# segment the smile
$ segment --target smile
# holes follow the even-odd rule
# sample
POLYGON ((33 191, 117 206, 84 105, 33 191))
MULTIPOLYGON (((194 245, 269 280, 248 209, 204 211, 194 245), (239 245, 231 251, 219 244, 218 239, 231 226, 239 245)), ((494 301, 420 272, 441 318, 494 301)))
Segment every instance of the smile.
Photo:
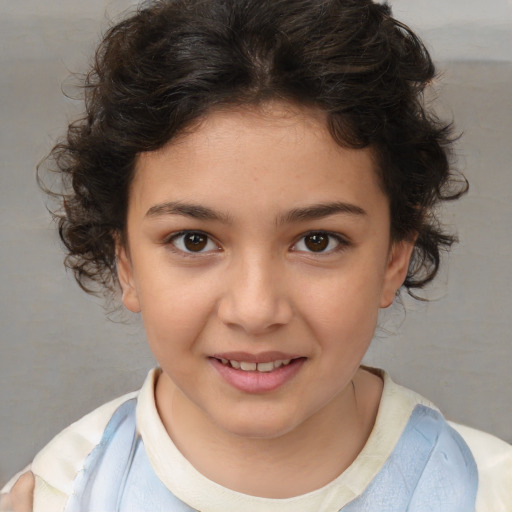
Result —
POLYGON ((277 352, 270 352, 259 354, 252 354, 241 352, 218 354, 209 357, 210 363, 226 383, 244 393, 258 394, 271 392, 283 386, 294 378, 300 371, 306 361, 307 357, 277 352))
POLYGON ((267 373, 279 368, 282 366, 286 366, 290 364, 291 359, 281 359, 273 361, 255 363, 257 362, 250 362, 231 360, 220 358, 221 363, 226 366, 229 366, 235 369, 250 372, 258 372, 267 373))

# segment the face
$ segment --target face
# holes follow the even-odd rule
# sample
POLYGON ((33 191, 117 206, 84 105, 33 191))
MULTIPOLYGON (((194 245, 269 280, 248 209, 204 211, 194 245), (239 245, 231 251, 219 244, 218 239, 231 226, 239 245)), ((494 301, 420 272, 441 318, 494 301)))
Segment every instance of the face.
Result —
POLYGON ((142 315, 150 346, 163 371, 164 393, 156 396, 160 411, 169 406, 166 401, 173 395, 173 407, 194 414, 221 431, 238 436, 275 437, 304 427, 341 404, 373 335, 379 308, 388 306, 404 279, 412 246, 406 242, 391 244, 388 200, 379 185, 370 150, 341 149, 332 139, 319 112, 275 103, 264 108, 213 112, 196 129, 161 150, 140 155, 129 199, 126 246, 118 248, 119 272, 125 307, 142 315))

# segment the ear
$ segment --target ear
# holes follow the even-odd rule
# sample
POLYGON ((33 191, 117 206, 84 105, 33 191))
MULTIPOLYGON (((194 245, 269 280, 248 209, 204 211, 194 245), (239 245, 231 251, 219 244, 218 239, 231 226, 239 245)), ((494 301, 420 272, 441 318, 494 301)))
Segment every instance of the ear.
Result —
POLYGON ((127 249, 124 244, 116 243, 117 267, 117 272, 122 291, 122 299, 123 303, 128 310, 137 314, 141 309, 137 291, 134 279, 132 263, 127 249))
POLYGON ((412 252, 415 244, 415 240, 403 240, 393 244, 390 253, 388 261, 382 290, 381 294, 380 307, 385 308, 389 307, 393 302, 397 291, 402 285, 406 278, 412 252))

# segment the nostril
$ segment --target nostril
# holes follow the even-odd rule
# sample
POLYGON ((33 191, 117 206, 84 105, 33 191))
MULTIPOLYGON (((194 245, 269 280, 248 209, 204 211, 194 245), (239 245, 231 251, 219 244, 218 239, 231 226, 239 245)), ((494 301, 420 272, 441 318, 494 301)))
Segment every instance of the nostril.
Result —
POLYGON ((240 294, 237 296, 233 293, 226 297, 222 300, 218 307, 217 313, 221 321, 226 325, 232 328, 239 328, 249 334, 256 335, 268 332, 288 323, 292 317, 291 308, 284 299, 269 297, 265 298, 257 297, 250 298, 248 294, 240 294))

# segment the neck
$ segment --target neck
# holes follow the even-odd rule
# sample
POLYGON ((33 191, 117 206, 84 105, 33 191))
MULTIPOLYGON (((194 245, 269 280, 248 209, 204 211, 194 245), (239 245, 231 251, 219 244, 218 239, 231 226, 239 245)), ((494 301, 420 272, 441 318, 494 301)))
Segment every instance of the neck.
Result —
POLYGON ((382 381, 376 376, 360 370, 346 389, 336 396, 317 413, 291 431, 279 436, 270 438, 258 438, 235 435, 221 428, 191 404, 163 373, 158 380, 156 390, 156 401, 163 424, 176 446, 192 465, 206 477, 227 488, 246 494, 268 498, 287 498, 307 493, 322 487, 340 475, 356 458, 369 436, 374 423, 382 388, 382 381))

